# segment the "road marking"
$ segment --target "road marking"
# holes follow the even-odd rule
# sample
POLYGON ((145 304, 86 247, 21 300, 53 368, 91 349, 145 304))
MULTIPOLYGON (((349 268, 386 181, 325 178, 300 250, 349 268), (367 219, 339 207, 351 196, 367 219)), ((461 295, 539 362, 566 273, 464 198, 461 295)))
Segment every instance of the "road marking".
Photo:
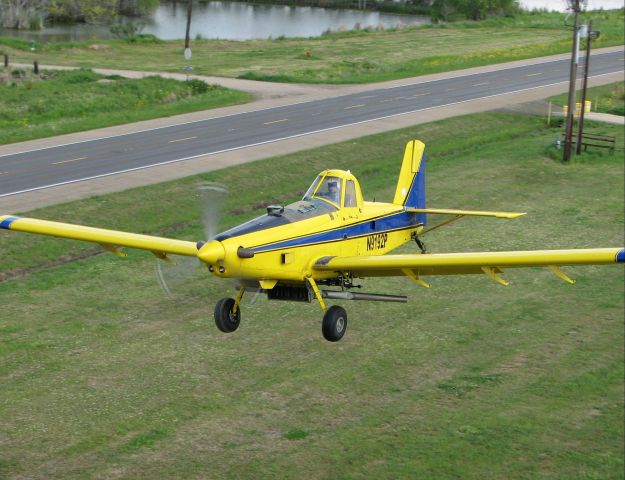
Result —
POLYGON ((89 157, 77 157, 79 158, 77 158, 60 161, 50 163, 53 165, 69 163, 86 159, 89 157))
POLYGON ((278 123, 286 122, 290 119, 286 118, 284 119, 276 120, 262 123, 265 125, 268 125, 278 123))
POLYGON ((227 130, 229 131, 227 132, 232 132, 237 131, 237 129, 231 128, 227 130))
POLYGON ((426 93, 422 93, 413 95, 413 97, 418 97, 430 94, 427 91, 426 93))
POLYGON ((350 106, 348 107, 344 107, 344 110, 346 110, 358 108, 364 107, 367 104, 359 104, 357 105, 350 106))
POLYGON ((538 73, 528 74, 525 76, 530 77, 535 76, 542 75, 542 72, 540 72, 538 73))
POLYGON ((196 136, 191 136, 193 137, 189 137, 173 140, 167 142, 169 143, 175 143, 190 140, 195 139, 198 137, 196 136))
POLYGON ((361 99, 373 98, 377 95, 368 95, 359 97, 357 98, 361 99))
POLYGON ((310 114, 313 116, 317 116, 321 114, 323 112, 318 112, 310 114))
MULTIPOLYGON (((559 82, 490 95, 473 99, 468 99, 435 106, 420 108, 408 111, 335 126, 267 140, 250 144, 236 146, 216 151, 203 153, 191 156, 169 160, 148 165, 124 169, 77 179, 64 181, 46 185, 0 194, 0 198, 67 185, 80 182, 143 170, 164 165, 168 165, 191 160, 208 155, 215 155, 282 141, 343 128, 420 112, 482 100, 554 86, 568 84, 568 80, 559 82)), ((602 74, 589 76, 589 78, 599 78, 620 72, 609 72, 602 74)), ((46 149, 45 147, 28 151, 10 154, 0 155, 0 157, 19 154, 46 149)), ((74 142, 62 146, 84 143, 90 140, 74 142)), ((151 131, 166 127, 157 127, 159 128, 144 130, 151 131)), ((310 103, 306 101, 299 104, 310 103)), ((47 148, 59 148, 56 146, 47 148)), ((232 116, 239 114, 227 115, 232 116)), ((110 138, 114 136, 104 138, 110 138)))
POLYGON ((454 88, 449 88, 445 90, 448 92, 457 90, 454 88))
POLYGON ((484 83, 480 83, 472 85, 472 87, 483 86, 487 85, 490 83, 488 82, 482 82, 484 83))
POLYGON ((4 175, 10 173, 8 172, 0 172, 0 175, 4 175))

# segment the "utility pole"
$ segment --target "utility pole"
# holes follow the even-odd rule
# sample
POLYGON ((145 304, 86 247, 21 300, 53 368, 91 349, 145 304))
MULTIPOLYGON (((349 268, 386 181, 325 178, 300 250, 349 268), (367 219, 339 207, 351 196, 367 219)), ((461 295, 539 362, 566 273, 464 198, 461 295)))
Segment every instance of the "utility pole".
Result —
POLYGON ((192 12, 192 0, 188 0, 187 19, 186 29, 185 40, 185 50, 190 48, 190 31, 192 12))
POLYGON ((189 81, 189 73, 192 69, 192 67, 189 63, 191 59, 192 55, 190 47, 190 32, 192 12, 192 4, 193 0, 188 0, 187 19, 185 38, 185 43, 184 56, 187 64, 183 67, 186 73, 186 80, 189 81))
POLYGON ((596 36, 597 32, 593 32, 592 27, 592 21, 589 21, 586 40, 586 50, 584 70, 582 93, 581 103, 582 107, 578 124, 578 129, 576 151, 577 155, 581 154, 581 148, 584 120, 584 114, 587 90, 587 84, 589 71, 589 67, 591 44, 592 39, 596 36))
POLYGON ((575 91, 579 51, 579 13, 581 9, 580 4, 580 0, 569 0, 575 15, 574 19, 573 36, 573 46, 571 58, 570 77, 569 85, 568 102, 567 122, 566 126, 563 157, 563 162, 568 162, 571 156, 573 127, 575 103, 575 91))

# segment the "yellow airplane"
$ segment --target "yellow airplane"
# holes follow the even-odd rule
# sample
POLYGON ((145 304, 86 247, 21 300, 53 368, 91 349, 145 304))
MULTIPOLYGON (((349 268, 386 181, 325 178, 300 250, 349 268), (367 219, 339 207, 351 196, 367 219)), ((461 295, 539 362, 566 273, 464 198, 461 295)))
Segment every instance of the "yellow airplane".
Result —
POLYGON ((525 213, 473 211, 426 208, 424 144, 416 139, 407 143, 395 193, 392 203, 364 202, 358 181, 350 171, 326 170, 319 174, 301 200, 286 206, 269 205, 265 214, 222 233, 207 241, 193 242, 6 215, 0 217, 0 228, 98 243, 105 249, 120 256, 125 256, 120 247, 148 250, 161 260, 170 260, 169 255, 198 257, 216 277, 238 279, 240 285, 236 298, 223 298, 215 305, 214 316, 217 327, 223 332, 233 332, 239 327, 241 316, 240 303, 246 291, 267 293, 267 299, 310 302, 316 300, 323 311, 322 332, 325 339, 333 342, 342 339, 347 327, 347 313, 341 306, 326 306, 326 299, 406 302, 406 296, 353 292, 357 278, 380 276, 405 276, 429 289, 424 277, 435 275, 482 274, 503 285, 509 285, 499 274, 506 268, 543 266, 568 283, 575 283, 559 267, 565 265, 624 263, 625 249, 619 248, 432 254, 427 253, 421 239, 421 235, 466 216, 479 216, 514 219, 525 213), (384 255, 413 239, 422 252, 416 254, 384 255), (441 215, 445 220, 435 225, 428 225, 427 215, 441 215))

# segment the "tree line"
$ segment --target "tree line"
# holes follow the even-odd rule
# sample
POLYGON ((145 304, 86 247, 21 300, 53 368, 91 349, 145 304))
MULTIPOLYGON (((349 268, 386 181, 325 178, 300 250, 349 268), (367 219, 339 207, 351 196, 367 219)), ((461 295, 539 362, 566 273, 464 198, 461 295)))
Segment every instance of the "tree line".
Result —
MULTIPOLYGON (((130 16, 141 17, 153 11, 160 0, 0 0, 0 25, 5 28, 26 29, 40 29, 44 23, 112 23, 120 16, 130 16)), ((450 21, 466 19, 479 20, 489 17, 511 15, 521 10, 517 0, 405 0, 401 1, 387 0, 237 0, 249 3, 260 3, 297 6, 310 6, 328 8, 345 8, 374 10, 387 12, 426 15, 431 16, 434 20, 450 21)))
POLYGON ((7 28, 40 30, 44 23, 112 23, 120 16, 133 16, 140 17, 152 11, 158 4, 159 0, 0 0, 0 26, 7 28))

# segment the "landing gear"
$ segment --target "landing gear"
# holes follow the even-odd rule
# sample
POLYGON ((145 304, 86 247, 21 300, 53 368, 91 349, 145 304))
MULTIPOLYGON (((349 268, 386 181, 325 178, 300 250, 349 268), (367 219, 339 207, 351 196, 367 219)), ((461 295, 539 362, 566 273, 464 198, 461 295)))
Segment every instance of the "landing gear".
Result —
POLYGON ((214 312, 215 324, 219 330, 225 333, 230 333, 235 331, 239 326, 241 317, 240 304, 245 290, 241 287, 236 299, 230 298, 223 298, 216 304, 214 312))
POLYGON ((325 339, 332 342, 338 342, 343 336, 347 328, 347 315, 345 309, 339 306, 335 305, 329 308, 324 315, 322 323, 322 333, 325 339))
POLYGON ((324 338, 331 342, 338 342, 344 335, 347 328, 347 315, 345 309, 339 306, 334 305, 329 308, 326 307, 323 297, 314 279, 308 277, 307 281, 322 309, 325 312, 322 323, 322 333, 324 338))

